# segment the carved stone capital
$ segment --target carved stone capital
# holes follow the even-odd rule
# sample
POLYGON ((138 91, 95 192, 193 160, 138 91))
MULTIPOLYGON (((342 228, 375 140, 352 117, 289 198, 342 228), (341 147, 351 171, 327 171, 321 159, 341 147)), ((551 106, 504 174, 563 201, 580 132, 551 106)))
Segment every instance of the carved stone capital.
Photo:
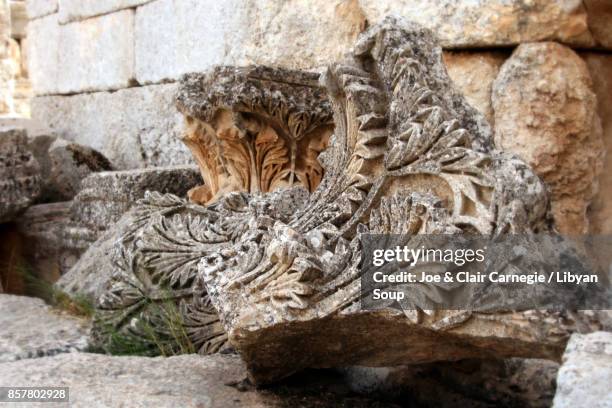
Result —
POLYGON ((325 91, 318 83, 318 74, 256 66, 247 68, 219 67, 208 74, 191 74, 183 77, 177 99, 178 108, 185 115, 187 130, 182 140, 191 150, 201 169, 204 185, 191 191, 189 195, 192 201, 204 204, 212 202, 229 191, 242 191, 252 193, 264 193, 300 184, 311 192, 317 187, 323 174, 323 170, 317 159, 318 154, 326 148, 333 129, 332 112, 325 91))
POLYGON ((360 308, 361 234, 477 234, 487 237, 545 230, 548 201, 544 185, 523 161, 493 149, 489 125, 453 87, 441 59, 441 50, 429 30, 389 17, 360 36, 349 61, 330 66, 318 86, 315 74, 260 67, 239 68, 221 67, 205 75, 187 75, 183 80, 177 103, 189 126, 184 139, 200 166, 205 184, 190 194, 191 204, 172 196, 151 195, 126 217, 127 231, 116 248, 117 274, 100 305, 112 327, 144 337, 144 329, 130 330, 144 322, 163 332, 162 320, 145 306, 148 299, 166 299, 180 306, 181 325, 193 329, 187 335, 204 353, 219 350, 227 339, 244 357, 253 380, 259 383, 273 381, 305 367, 325 367, 351 365, 383 366, 469 358, 520 356, 557 359, 573 326, 564 315, 544 313, 472 313, 463 311, 405 312, 394 310, 365 311, 360 308))

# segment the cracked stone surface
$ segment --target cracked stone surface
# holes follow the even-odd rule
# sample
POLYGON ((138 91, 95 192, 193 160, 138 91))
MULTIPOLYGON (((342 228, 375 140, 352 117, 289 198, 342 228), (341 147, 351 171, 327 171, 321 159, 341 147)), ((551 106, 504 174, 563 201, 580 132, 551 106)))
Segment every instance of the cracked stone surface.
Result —
MULTIPOLYGON (((41 357, 84 350, 88 347, 88 335, 90 327, 89 321, 56 310, 45 304, 41 299, 5 294, 0 294, 0 325, 3 329, 0 333, 0 363, 41 357)), ((5 372, 1 368, 0 372, 5 372)))
MULTIPOLYGON (((209 356, 187 355, 154 358, 127 356, 113 356, 84 353, 70 353, 51 357, 0 364, 0 386, 14 386, 18 384, 51 384, 70 388, 70 406, 87 408, 116 406, 172 408, 177 407, 195 407, 218 408, 234 407, 263 408, 280 408, 294 406, 309 408, 332 407, 347 408, 392 408, 398 406, 389 402, 379 402, 371 398, 353 393, 337 378, 308 379, 270 389, 256 390, 244 382, 245 376, 244 364, 237 355, 219 354, 209 356)), ((45 406, 66 406, 62 404, 45 404, 45 406)))
POLYGON ((492 101, 495 114, 495 141, 498 148, 517 154, 531 166, 550 188, 552 212, 558 232, 565 234, 586 234, 589 230, 587 210, 598 189, 597 179, 602 170, 605 150, 602 140, 602 131, 600 119, 597 113, 597 99, 586 63, 570 48, 551 42, 521 44, 503 65, 493 85, 492 101))

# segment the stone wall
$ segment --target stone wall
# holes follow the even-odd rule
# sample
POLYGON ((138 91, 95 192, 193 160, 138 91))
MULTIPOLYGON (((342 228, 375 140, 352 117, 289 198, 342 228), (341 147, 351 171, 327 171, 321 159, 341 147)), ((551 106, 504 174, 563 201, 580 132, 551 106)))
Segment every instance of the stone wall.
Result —
POLYGON ((30 101, 31 91, 28 76, 25 48, 27 42, 26 37, 26 28, 28 20, 26 13, 26 5, 25 0, 1 0, 0 5, 0 117, 30 117, 30 101))
POLYGON ((207 70, 219 64, 265 64, 320 71, 330 62, 341 60, 361 31, 392 13, 420 23, 434 30, 447 50, 445 60, 451 77, 475 107, 482 111, 494 127, 497 147, 518 153, 536 169, 553 193, 552 211, 558 230, 565 233, 612 232, 606 197, 612 196, 610 161, 604 153, 612 147, 612 113, 608 107, 612 80, 612 3, 606 0, 486 0, 457 2, 449 0, 242 0, 28 0, 28 61, 33 90, 32 113, 38 133, 56 132, 68 139, 94 147, 106 155, 118 169, 191 163, 190 154, 175 137, 183 130, 182 120, 173 105, 175 82, 182 74, 207 70))

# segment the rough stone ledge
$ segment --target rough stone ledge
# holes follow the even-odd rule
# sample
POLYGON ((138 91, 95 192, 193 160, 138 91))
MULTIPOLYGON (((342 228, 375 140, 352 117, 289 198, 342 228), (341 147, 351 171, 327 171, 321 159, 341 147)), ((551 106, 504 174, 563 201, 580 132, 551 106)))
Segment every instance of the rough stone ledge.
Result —
MULTIPOLYGON (((88 335, 91 324, 85 319, 79 318, 54 309, 44 303, 41 299, 29 297, 4 294, 0 294, 0 328, 0 363, 47 356, 85 350, 88 346, 88 335)), ((11 378, 14 373, 11 369, 7 371, 0 368, 0 372, 8 376, 4 381, 11 378)), ((36 361, 33 365, 37 365, 36 361)))
POLYGON ((316 408, 332 406, 351 408, 386 408, 397 407, 394 403, 381 402, 350 392, 338 377, 313 379, 266 390, 256 390, 244 382, 245 368, 238 355, 218 354, 204 357, 197 355, 184 355, 165 358, 161 357, 154 358, 126 356, 122 357, 83 353, 71 353, 51 357, 0 364, 0 386, 32 386, 46 384, 70 388, 70 406, 91 408, 124 406, 135 407, 191 407, 224 408, 228 407, 269 408, 297 407, 316 408))
MULTIPOLYGON (((489 328, 489 335, 479 334, 479 326, 491 323, 477 317, 458 329, 447 331, 436 331, 408 321, 403 313, 382 311, 356 313, 303 322, 294 322, 267 328, 246 327, 229 332, 230 341, 241 353, 248 364, 250 377, 258 383, 269 383, 306 367, 322 368, 349 365, 359 365, 375 367, 394 366, 400 364, 419 364, 440 361, 453 361, 468 359, 523 357, 528 358, 542 358, 559 362, 565 344, 552 336, 534 336, 530 339, 517 337, 516 329, 509 328, 500 317, 496 331, 489 328), (372 333, 384 333, 384 338, 373 338, 372 333), (295 350, 301 350, 299 356, 295 356, 295 350), (330 333, 334 333, 332 342, 330 333)), ((512 314, 508 314, 508 323, 513 319, 512 314)))
POLYGON ((612 332, 595 332, 587 335, 579 334, 573 334, 568 343, 563 359, 563 363, 558 373, 557 382, 557 392, 554 399, 553 408, 570 408, 582 406, 587 407, 607 408, 612 407, 612 389, 609 384, 612 377, 612 332))

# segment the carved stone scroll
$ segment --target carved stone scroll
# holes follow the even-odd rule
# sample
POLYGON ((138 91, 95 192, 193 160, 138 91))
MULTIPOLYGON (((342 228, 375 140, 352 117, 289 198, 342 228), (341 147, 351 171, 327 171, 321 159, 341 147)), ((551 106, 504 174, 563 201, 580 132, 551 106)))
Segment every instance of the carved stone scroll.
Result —
POLYGON ((186 301, 184 327, 209 327, 198 335, 206 351, 218 350, 225 339, 242 354, 254 382, 268 383, 303 368, 355 365, 382 366, 471 358, 532 357, 558 359, 575 324, 567 315, 541 312, 488 314, 450 311, 404 313, 396 310, 366 311, 360 309, 360 236, 365 233, 444 234, 477 233, 488 237, 545 230, 548 200, 544 186, 527 165, 515 157, 493 150, 489 125, 452 87, 441 58, 441 50, 428 30, 389 17, 360 36, 350 61, 330 66, 322 81, 332 101, 334 132, 324 92, 315 85, 316 75, 266 68, 219 68, 208 75, 185 76, 178 97, 178 108, 185 114, 189 129, 185 138, 201 168, 206 185, 191 193, 191 200, 206 205, 190 204, 169 195, 149 196, 139 207, 156 209, 132 220, 128 239, 117 245, 118 272, 100 305, 114 328, 144 335, 131 329, 143 320, 157 322, 139 309, 143 297, 158 299, 160 286, 168 288, 166 298, 186 301), (222 333, 210 305, 216 310, 227 334, 222 333))

